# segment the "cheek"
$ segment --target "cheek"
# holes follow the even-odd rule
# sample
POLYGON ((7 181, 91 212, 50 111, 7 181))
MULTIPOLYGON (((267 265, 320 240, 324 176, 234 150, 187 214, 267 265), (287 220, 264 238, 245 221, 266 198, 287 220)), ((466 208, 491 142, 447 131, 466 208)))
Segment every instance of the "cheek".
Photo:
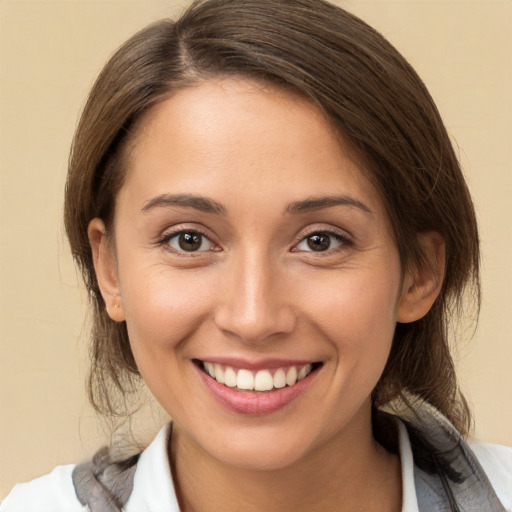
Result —
MULTIPOLYGON (((188 341, 196 336, 198 332, 208 321, 212 306, 212 296, 216 286, 205 278, 194 277, 181 272, 174 272, 169 268, 153 267, 139 268, 137 272, 126 273, 122 283, 122 296, 131 348, 141 376, 152 393, 168 413, 180 417, 187 409, 194 410, 195 406, 185 405, 179 397, 185 397, 189 391, 186 384, 191 378, 189 365, 184 365, 182 360, 187 358, 188 341)), ((198 409, 195 414, 202 413, 198 409)))
POLYGON ((400 283, 400 265, 391 265, 381 272, 370 267, 365 271, 342 272, 335 278, 331 275, 324 287, 315 287, 315 291, 311 293, 307 302, 310 317, 318 329, 337 351, 338 363, 348 370, 363 366, 369 373, 380 372, 385 364, 390 350, 396 323, 397 300, 400 283))
POLYGON ((134 353, 140 349, 157 351, 171 348, 175 348, 201 325, 210 312, 215 285, 208 276, 197 276, 191 275, 187 272, 177 272, 168 267, 153 266, 149 268, 142 268, 139 272, 128 274, 129 277, 122 280, 122 294, 127 326, 134 353))

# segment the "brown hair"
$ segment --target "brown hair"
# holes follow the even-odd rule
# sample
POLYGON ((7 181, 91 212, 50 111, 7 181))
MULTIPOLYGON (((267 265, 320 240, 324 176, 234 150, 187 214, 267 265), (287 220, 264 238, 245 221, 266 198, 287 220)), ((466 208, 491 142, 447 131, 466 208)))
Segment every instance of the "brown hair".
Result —
POLYGON ((364 171, 381 193, 394 229, 403 266, 425 264, 417 234, 432 230, 439 232, 446 242, 446 273, 441 293, 429 313, 418 322, 397 325, 389 360, 372 398, 376 407, 406 392, 417 394, 444 413, 462 433, 466 433, 470 422, 469 408, 458 390, 448 339, 448 321, 462 310, 462 300, 468 287, 475 292, 473 298, 479 301, 479 250, 475 213, 457 158, 438 112, 426 88, 411 66, 381 35, 358 18, 323 0, 209 0, 196 2, 176 21, 162 20, 138 32, 115 53, 97 79, 82 114, 71 151, 65 203, 65 225, 74 256, 82 272, 93 304, 92 364, 89 382, 90 399, 99 412, 116 413, 112 383, 123 398, 138 375, 124 323, 118 325, 108 317, 95 275, 86 231, 92 218, 101 217, 111 231, 117 191, 122 187, 126 143, 141 115, 173 91, 209 77, 232 75, 249 77, 298 92, 318 105, 363 162, 364 171))

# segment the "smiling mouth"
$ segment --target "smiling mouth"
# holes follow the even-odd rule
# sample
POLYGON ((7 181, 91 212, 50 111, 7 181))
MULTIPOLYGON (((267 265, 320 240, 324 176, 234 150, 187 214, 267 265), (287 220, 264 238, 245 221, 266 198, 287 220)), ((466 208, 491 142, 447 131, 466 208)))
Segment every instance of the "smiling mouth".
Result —
POLYGON ((204 372, 217 382, 227 387, 242 391, 271 392, 288 387, 292 387, 318 369, 322 366, 321 362, 310 363, 302 365, 298 365, 269 369, 263 369, 256 371, 241 368, 237 369, 230 366, 205 361, 195 360, 196 365, 204 372))

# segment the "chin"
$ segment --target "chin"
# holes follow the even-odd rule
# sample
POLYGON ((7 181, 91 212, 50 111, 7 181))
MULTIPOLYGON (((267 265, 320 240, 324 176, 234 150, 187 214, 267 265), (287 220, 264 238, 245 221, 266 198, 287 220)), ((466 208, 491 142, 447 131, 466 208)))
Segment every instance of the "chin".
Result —
POLYGON ((211 455, 224 465, 239 469, 257 471, 275 471, 282 470, 296 463, 306 455, 303 445, 299 451, 295 443, 282 443, 276 440, 268 442, 264 444, 256 443, 252 443, 230 444, 229 448, 222 450, 215 450, 211 455))
POLYGON ((316 448, 315 433, 303 428, 297 428, 296 422, 284 424, 280 423, 271 425, 259 421, 257 425, 230 424, 211 428, 208 432, 200 431, 195 439, 196 445, 200 447, 204 454, 216 460, 223 465, 234 468, 257 471, 275 471, 284 469, 306 458, 311 451, 316 448))

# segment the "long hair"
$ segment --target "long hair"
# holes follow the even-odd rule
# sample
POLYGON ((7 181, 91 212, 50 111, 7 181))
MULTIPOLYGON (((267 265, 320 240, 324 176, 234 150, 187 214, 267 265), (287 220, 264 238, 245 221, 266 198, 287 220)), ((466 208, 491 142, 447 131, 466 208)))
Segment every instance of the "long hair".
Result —
POLYGON ((471 419, 468 407, 458 389, 448 338, 448 322, 462 310, 464 297, 479 303, 479 244, 474 208, 454 150, 436 107, 423 82, 408 63, 378 32, 350 13, 323 0, 210 0, 194 2, 177 21, 163 20, 145 28, 128 40, 106 64, 92 89, 78 125, 71 151, 65 203, 65 224, 72 252, 83 274, 93 308, 92 359, 89 387, 91 401, 98 411, 111 414, 116 412, 115 390, 124 394, 139 374, 130 347, 125 323, 114 323, 106 313, 94 270, 87 234, 88 223, 97 216, 104 220, 108 231, 112 230, 116 195, 123 183, 127 143, 135 131, 141 115, 176 90, 215 76, 239 76, 254 79, 303 95, 321 109, 343 142, 353 150, 365 174, 381 194, 394 231, 403 268, 426 263, 417 234, 437 230, 446 242, 445 279, 439 296, 428 314, 417 322, 397 325, 389 360, 371 399, 377 408, 405 392, 420 396, 441 411, 462 433, 466 433, 471 419))

